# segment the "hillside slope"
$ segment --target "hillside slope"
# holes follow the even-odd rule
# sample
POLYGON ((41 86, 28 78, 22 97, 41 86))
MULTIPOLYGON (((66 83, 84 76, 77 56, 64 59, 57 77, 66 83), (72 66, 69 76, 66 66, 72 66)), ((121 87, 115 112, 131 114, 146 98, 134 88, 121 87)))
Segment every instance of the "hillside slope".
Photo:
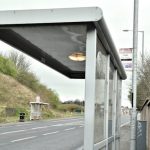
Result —
MULTIPOLYGON (((12 77, 4 74, 0 73, 0 123, 9 122, 14 122, 18 121, 19 117, 19 112, 25 112, 26 116, 26 120, 29 120, 30 112, 30 107, 29 103, 32 101, 35 101, 35 97, 38 95, 29 88, 23 85, 12 77), (15 112, 9 112, 6 110, 12 110, 15 112)), ((57 99, 57 97, 50 89, 47 93, 44 86, 44 90, 40 93, 43 98, 44 102, 46 102, 50 104, 49 107, 42 107, 42 117, 43 119, 52 118, 58 118, 67 117, 76 116, 76 113, 74 114, 67 111, 70 111, 70 107, 72 108, 72 105, 71 105, 68 110, 67 107, 64 111, 65 106, 64 105, 62 110, 62 105, 59 104, 60 103, 57 99), (55 104, 59 103, 58 104, 58 108, 52 106, 55 104)))
POLYGON ((1 106, 14 107, 24 106, 28 106, 30 101, 34 101, 36 96, 37 95, 28 88, 21 84, 13 78, 9 76, 5 75, 1 73, 0 74, 0 104, 1 106))

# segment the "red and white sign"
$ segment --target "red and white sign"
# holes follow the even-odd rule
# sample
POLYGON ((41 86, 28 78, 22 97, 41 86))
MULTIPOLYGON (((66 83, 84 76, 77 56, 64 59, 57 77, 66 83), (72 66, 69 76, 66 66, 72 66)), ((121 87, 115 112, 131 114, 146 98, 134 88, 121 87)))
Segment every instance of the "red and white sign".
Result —
POLYGON ((132 48, 122 48, 118 50, 120 51, 119 52, 120 58, 124 67, 126 71, 131 71, 132 69, 132 48))
POLYGON ((132 48, 121 48, 120 50, 119 48, 119 53, 121 61, 122 60, 132 60, 132 48))

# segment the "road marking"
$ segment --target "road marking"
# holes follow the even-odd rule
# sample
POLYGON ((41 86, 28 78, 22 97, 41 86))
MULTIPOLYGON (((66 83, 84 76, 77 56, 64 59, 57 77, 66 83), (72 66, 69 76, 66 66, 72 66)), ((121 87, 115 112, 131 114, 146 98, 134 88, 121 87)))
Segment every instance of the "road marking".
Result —
POLYGON ((38 137, 36 136, 32 136, 30 137, 29 137, 18 139, 11 141, 12 143, 21 141, 31 139, 38 137))
POLYGON ((131 121, 127 122, 121 125, 121 127, 122 127, 129 124, 130 122, 131 121))
POLYGON ((59 131, 54 131, 56 132, 52 132, 43 134, 44 135, 49 135, 59 133, 59 131))
POLYGON ((25 126, 23 125, 15 125, 18 126, 25 126))
MULTIPOLYGON (((41 129, 53 127, 57 127, 71 125, 75 125, 73 124, 78 125, 78 124, 82 125, 83 121, 76 121, 72 122, 64 123, 57 124, 46 126, 41 126, 30 128, 31 129, 22 130, 8 131, 9 132, 0 133, 0 135, 4 135, 9 134, 23 132, 33 130, 41 129)), ((32 124, 28 122, 29 123, 21 124, 17 124, 16 126, 33 125, 32 124)), ((75 129, 73 128, 69 129, 65 130, 67 131, 68 130, 75 129)))
POLYGON ((67 131, 75 129, 75 127, 72 128, 64 129, 64 131, 67 131))
POLYGON ((39 127, 35 127, 31 129, 33 130, 45 128, 48 128, 50 126, 43 126, 39 127))
POLYGON ((8 132, 0 133, 0 135, 3 135, 13 133, 24 132, 26 130, 18 130, 16 131, 12 131, 8 132))
POLYGON ((54 126, 62 126, 66 124, 54 124, 56 125, 51 125, 54 126))

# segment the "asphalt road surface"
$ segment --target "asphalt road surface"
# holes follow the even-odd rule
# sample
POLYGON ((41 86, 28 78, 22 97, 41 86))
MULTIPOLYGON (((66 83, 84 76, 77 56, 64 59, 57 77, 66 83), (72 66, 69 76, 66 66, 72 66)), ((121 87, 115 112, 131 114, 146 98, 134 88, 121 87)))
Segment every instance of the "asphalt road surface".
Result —
MULTIPOLYGON (((84 122, 83 118, 70 118, 68 119, 59 119, 43 121, 23 122, 18 123, 14 124, 0 125, 0 150, 81 150, 83 145, 84 123, 84 122)), ((122 116, 121 120, 121 124, 123 125, 130 121, 130 117, 128 116, 122 116)))
POLYGON ((13 124, 4 125, 0 126, 0 150, 80 150, 83 145, 83 137, 84 131, 83 133, 84 128, 83 123, 83 118, 72 118, 68 119, 41 121, 25 122, 13 124))

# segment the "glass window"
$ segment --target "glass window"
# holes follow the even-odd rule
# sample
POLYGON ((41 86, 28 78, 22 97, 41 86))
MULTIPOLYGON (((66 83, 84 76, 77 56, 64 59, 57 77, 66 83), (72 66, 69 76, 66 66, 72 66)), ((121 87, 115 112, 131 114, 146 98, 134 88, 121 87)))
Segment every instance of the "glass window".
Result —
POLYGON ((106 150, 106 147, 102 147, 104 148, 100 148, 99 150, 106 150))
POLYGON ((121 116, 121 80, 119 76, 118 75, 117 84, 117 93, 116 106, 116 135, 119 135, 120 122, 121 116))
POLYGON ((120 140, 118 138, 115 142, 115 148, 116 150, 120 150, 120 140))
MULTIPOLYGON (((121 117, 121 83, 122 83, 120 78, 118 75, 117 80, 117 90, 116 105, 116 126, 115 130, 117 137, 120 133, 120 123, 121 119, 120 121, 121 117)), ((119 150, 120 148, 120 139, 116 139, 115 142, 115 144, 116 150, 119 150)))
POLYGON ((96 85, 95 90, 96 88, 96 93, 95 98, 96 96, 95 103, 95 117, 94 136, 94 143, 97 143, 101 141, 105 138, 105 118, 104 109, 106 101, 106 79, 107 63, 107 58, 106 54, 102 51, 99 50, 99 46, 101 45, 98 45, 98 49, 96 59, 97 57, 96 64, 96 85))
POLYGON ((112 142, 108 144, 108 150, 112 150, 113 142, 112 142))
POLYGON ((114 68, 111 62, 110 61, 110 65, 109 78, 109 107, 108 122, 108 135, 109 137, 112 136, 112 127, 113 113, 113 103, 114 103, 113 99, 114 95, 113 97, 114 85, 114 68))

